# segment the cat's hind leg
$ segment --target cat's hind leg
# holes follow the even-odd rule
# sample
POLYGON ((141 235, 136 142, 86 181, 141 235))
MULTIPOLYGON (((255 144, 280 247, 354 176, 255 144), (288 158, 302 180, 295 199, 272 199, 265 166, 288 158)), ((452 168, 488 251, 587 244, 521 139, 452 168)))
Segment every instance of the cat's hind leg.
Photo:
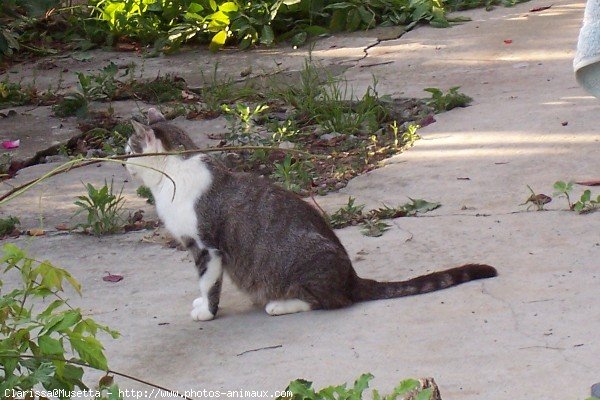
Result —
POLYGON ((293 285, 289 288, 284 296, 284 299, 272 300, 267 303, 265 310, 270 315, 279 315, 302 312, 320 309, 335 309, 348 306, 352 304, 352 300, 345 294, 344 290, 336 286, 337 282, 331 281, 324 285, 321 279, 314 282, 305 282, 300 285, 293 285))
POLYGON ((219 251, 215 249, 200 248, 194 240, 191 239, 183 241, 193 256, 199 276, 199 282, 200 296, 193 301, 191 315, 192 319, 205 321, 213 319, 217 312, 221 293, 223 271, 222 264, 222 258, 219 251))
POLYGON ((295 313, 309 311, 312 309, 310 304, 305 301, 298 299, 288 299, 284 300, 273 300, 267 303, 265 309, 268 314, 274 316, 295 313))

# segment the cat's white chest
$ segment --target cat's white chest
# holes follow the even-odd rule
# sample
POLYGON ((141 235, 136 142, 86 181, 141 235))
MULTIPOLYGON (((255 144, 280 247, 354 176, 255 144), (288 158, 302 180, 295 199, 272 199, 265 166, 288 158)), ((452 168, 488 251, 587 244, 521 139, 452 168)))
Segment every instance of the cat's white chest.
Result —
POLYGON ((173 183, 168 179, 164 179, 161 187, 156 190, 155 197, 157 212, 169 232, 178 239, 187 236, 199 241, 198 232, 198 220, 195 208, 196 201, 209 189, 212 182, 212 177, 207 167, 197 158, 186 160, 177 160, 178 162, 168 166, 165 171, 175 182, 175 195, 173 195, 173 183))

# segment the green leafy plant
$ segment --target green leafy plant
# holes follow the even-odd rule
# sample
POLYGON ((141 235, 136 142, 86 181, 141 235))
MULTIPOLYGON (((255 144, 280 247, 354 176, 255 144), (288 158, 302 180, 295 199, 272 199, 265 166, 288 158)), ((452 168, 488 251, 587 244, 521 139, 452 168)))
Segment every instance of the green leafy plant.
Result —
POLYGON ((142 186, 138 187, 136 191, 136 194, 140 197, 145 198, 147 203, 152 205, 156 204, 152 193, 150 189, 146 186, 142 185, 142 186))
POLYGON ((579 213, 588 213, 596 210, 600 205, 600 195, 598 195, 596 199, 592 199, 591 190, 585 190, 578 201, 573 204, 572 207, 573 210, 579 213))
POLYGON ((230 78, 224 79, 220 79, 218 75, 218 69, 219 63, 216 62, 212 72, 209 77, 205 76, 203 71, 201 71, 201 75, 204 87, 199 92, 201 98, 205 106, 208 110, 219 114, 222 110, 222 105, 230 102, 236 95, 233 80, 230 78))
POLYGON ((166 102, 182 99, 182 91, 186 88, 185 81, 172 75, 166 75, 164 76, 159 76, 152 80, 140 81, 133 80, 129 85, 130 86, 122 89, 124 93, 123 96, 128 97, 140 98, 146 101, 155 102, 159 104, 166 102))
POLYGON ((269 45, 278 40, 289 40, 292 45, 301 45, 311 37, 338 31, 350 31, 373 28, 378 25, 405 25, 409 29, 420 21, 427 21, 435 26, 449 26, 442 0, 382 0, 363 2, 354 1, 314 2, 307 0, 266 0, 251 2, 182 0, 174 2, 161 0, 151 3, 145 0, 92 0, 97 17, 103 20, 114 36, 126 36, 172 50, 191 40, 208 42, 211 50, 217 50, 229 42, 237 42, 242 49, 258 43, 269 45))
MULTIPOLYGON (((293 380, 287 387, 284 395, 276 398, 279 400, 361 400, 365 394, 366 389, 368 389, 370 380, 374 377, 372 374, 363 374, 355 381, 353 386, 349 387, 345 384, 334 386, 329 386, 317 391, 312 387, 312 382, 301 379, 293 380)), ((375 400, 400 400, 408 398, 419 400, 431 400, 434 392, 437 388, 431 379, 429 385, 433 387, 426 387, 417 380, 413 379, 408 379, 400 382, 389 395, 380 395, 377 390, 373 390, 372 397, 375 400)))
POLYGON ((335 229, 341 228, 353 225, 360 225, 362 233, 366 236, 380 236, 389 229, 390 225, 380 220, 409 216, 414 216, 418 213, 423 213, 431 211, 441 206, 440 203, 426 201, 422 199, 415 199, 409 198, 410 202, 396 207, 390 207, 386 205, 380 208, 364 212, 365 204, 356 205, 355 198, 350 196, 346 205, 340 208, 332 214, 326 217, 331 227, 335 229))
MULTIPOLYGON (((40 386, 47 390, 61 389, 67 391, 87 388, 83 381, 84 370, 82 365, 104 371, 108 370, 104 349, 97 337, 99 333, 105 333, 114 338, 118 337, 118 333, 83 315, 80 309, 71 307, 62 295, 67 285, 80 294, 81 286, 69 272, 52 264, 48 261, 40 261, 32 258, 14 244, 5 244, 2 249, 3 254, 0 263, 3 274, 15 273, 19 278, 21 285, 11 290, 3 292, 0 298, 0 392, 27 391, 40 386), (41 300, 47 298, 53 299, 50 303, 40 308, 39 304, 41 300)), ((0 288, 3 283, 0 279, 0 288)))
POLYGON ((119 87, 119 83, 116 78, 116 76, 118 69, 117 65, 112 62, 106 66, 97 74, 91 74, 77 73, 81 89, 84 97, 88 100, 99 100, 112 99, 114 98, 119 87))
POLYGON ((272 177, 285 188, 292 191, 297 192, 311 180, 310 168, 311 168, 310 162, 293 158, 290 154, 287 154, 282 162, 274 164, 275 168, 272 177))
POLYGON ((410 202, 405 204, 398 207, 398 210, 405 213, 406 216, 414 216, 419 213, 423 213, 435 210, 441 206, 441 204, 436 202, 429 202, 425 200, 421 199, 413 199, 409 197, 410 202))
POLYGON ((5 218, 0 218, 0 237, 11 234, 15 230, 16 226, 20 224, 20 222, 18 218, 11 216, 9 216, 5 218))
POLYGON ((81 118, 87 116, 89 112, 88 108, 89 104, 87 98, 83 94, 79 93, 72 93, 67 95, 59 102, 52 107, 54 114, 59 117, 63 117, 76 116, 81 118))
POLYGON ((573 205, 570 198, 570 193, 572 192, 573 188, 573 182, 571 181, 567 183, 563 181, 556 181, 553 186, 555 191, 553 196, 565 197, 568 203, 569 209, 573 209, 573 205))
POLYGON ((340 208, 332 214, 328 216, 328 221, 333 228, 340 228, 351 225, 356 225, 364 220, 363 210, 365 206, 364 204, 356 205, 355 203, 356 199, 354 197, 350 196, 346 205, 340 208))
POLYGON ((384 232, 390 228, 390 225, 382 221, 377 218, 370 218, 366 219, 362 225, 361 232, 363 235, 371 237, 377 237, 382 236, 384 232))
POLYGON ((233 108, 228 105, 224 104, 221 108, 229 117, 232 135, 242 135, 246 136, 251 133, 251 129, 254 125, 256 119, 269 108, 267 105, 262 104, 256 105, 253 109, 252 107, 242 103, 236 103, 235 107, 233 108))
POLYGON ((595 199, 592 198, 592 194, 590 190, 585 190, 578 201, 574 203, 571 201, 570 194, 573 189, 573 182, 556 181, 553 186, 555 190, 554 196, 565 197, 567 201, 569 209, 581 213, 588 213, 596 210, 600 205, 600 195, 595 199))
POLYGON ((360 131, 370 133, 377 130, 388 115, 383 103, 390 99, 386 96, 379 96, 377 89, 377 80, 373 79, 373 84, 368 87, 365 93, 361 98, 357 98, 350 90, 348 81, 343 77, 334 77, 325 70, 314 65, 309 58, 305 63, 303 69, 300 73, 300 84, 296 86, 291 85, 274 90, 273 96, 282 99, 285 103, 294 106, 294 119, 300 124, 305 125, 315 123, 319 125, 327 132, 333 132, 350 135, 360 131))
POLYGON ((110 186, 105 182, 104 186, 100 188, 96 188, 90 183, 86 184, 87 195, 77 196, 78 200, 73 203, 80 208, 75 215, 82 213, 87 213, 87 222, 77 225, 95 235, 115 233, 121 230, 124 223, 124 219, 121 211, 125 200, 122 194, 122 190, 118 193, 114 193, 112 180, 110 186))
POLYGON ((0 84, 0 105, 7 106, 16 106, 25 104, 28 102, 21 84, 8 81, 9 80, 5 78, 0 84))
POLYGON ((470 9, 483 7, 488 11, 494 8, 494 6, 501 5, 507 7, 511 7, 516 4, 524 2, 529 0, 445 0, 446 8, 453 11, 470 9))
POLYGON ((14 52, 18 51, 20 48, 19 40, 19 36, 17 33, 13 32, 10 29, 2 28, 0 30, 0 60, 2 55, 7 56, 12 56, 14 52))
MULTIPOLYGON (((412 147, 416 141, 421 138, 417 131, 420 127, 419 125, 415 124, 409 124, 406 130, 401 137, 401 142, 404 146, 408 147, 412 147)), ((395 131, 394 136, 397 137, 397 133, 395 131)), ((395 145, 397 141, 396 138, 394 141, 395 145)))
POLYGON ((457 107, 465 107, 469 105, 472 100, 472 98, 462 93, 458 92, 459 87, 451 87, 446 94, 441 90, 437 88, 426 88, 425 91, 431 93, 431 99, 427 100, 427 104, 433 108, 437 112, 442 112, 450 110, 457 107))

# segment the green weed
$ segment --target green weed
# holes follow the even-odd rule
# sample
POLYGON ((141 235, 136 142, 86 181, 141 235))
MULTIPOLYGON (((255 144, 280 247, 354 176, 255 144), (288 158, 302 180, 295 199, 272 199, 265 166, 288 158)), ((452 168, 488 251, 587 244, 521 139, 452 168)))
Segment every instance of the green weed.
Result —
POLYGON ((182 93, 186 86, 184 81, 172 75, 158 76, 154 80, 140 81, 134 81, 131 83, 129 88, 124 88, 124 92, 129 92, 129 96, 136 97, 149 102, 154 102, 158 104, 176 100, 181 100, 183 96, 182 93))
MULTIPOLYGON (((334 386, 329 386, 317 391, 312 386, 312 382, 301 379, 293 380, 287 387, 284 396, 278 396, 276 400, 326 400, 337 399, 360 400, 364 398, 366 389, 369 387, 369 381, 375 377, 371 374, 363 374, 355 381, 353 386, 349 387, 345 384, 334 386)), ((418 400, 430 400, 437 389, 433 380, 425 384, 421 384, 418 380, 412 379, 408 379, 400 382, 389 395, 380 395, 377 390, 373 390, 372 396, 366 396, 375 400, 400 400, 408 398, 418 400)))
POLYGON ((230 128, 232 136, 238 135, 242 135, 246 136, 251 133, 251 129, 255 124, 257 118, 270 107, 266 106, 268 105, 260 104, 253 107, 243 103, 236 103, 233 108, 226 104, 221 105, 221 110, 229 116, 230 124, 230 128))
POLYGON ((203 88, 198 92, 206 108, 212 112, 222 112, 222 104, 229 104, 237 95, 235 90, 233 81, 231 78, 225 79, 220 79, 218 75, 218 61, 214 66, 212 74, 207 78, 201 69, 201 75, 203 83, 203 88))
POLYGON ((6 78, 4 81, 0 82, 0 105, 5 106, 17 106, 29 103, 28 97, 25 94, 21 85, 21 84, 8 81, 6 78))
POLYGON ((122 229, 124 220, 121 211, 125 200, 122 195, 122 188, 119 193, 115 193, 113 189, 113 182, 109 185, 105 182, 104 186, 98 189, 91 184, 83 185, 86 187, 87 195, 77 196, 78 200, 73 203, 80 208, 75 215, 82 213, 87 213, 87 222, 77 225, 95 235, 109 234, 118 232, 122 229))
POLYGON ((229 42, 237 42, 240 48, 246 48, 257 43, 269 45, 278 40, 289 40, 292 45, 301 45, 311 37, 339 31, 352 31, 372 28, 378 25, 406 25, 410 28, 420 21, 427 21, 435 26, 449 26, 442 3, 425 0, 383 0, 363 2, 351 2, 339 1, 314 3, 307 0, 265 0, 254 2, 236 2, 225 0, 202 3, 188 1, 149 3, 139 0, 106 1, 102 0, 93 0, 97 17, 105 22, 114 36, 125 36, 172 50, 179 48, 183 43, 193 40, 208 43, 211 50, 217 50, 229 42))
POLYGON ((16 226, 20 224, 20 222, 18 218, 11 216, 9 216, 5 218, 0 218, 0 237, 13 233, 16 227, 16 226))
POLYGON ((431 98, 426 103, 434 109, 437 113, 447 111, 457 107, 465 107, 469 105, 472 100, 472 98, 462 93, 458 92, 459 87, 451 87, 446 94, 441 90, 437 88, 426 88, 425 91, 431 93, 431 98))
POLYGON ((79 93, 73 93, 67 95, 60 101, 52 107, 54 114, 58 117, 63 117, 76 116, 80 118, 87 116, 89 112, 89 104, 87 98, 83 94, 79 93))
POLYGON ((363 224, 361 229, 361 233, 366 236, 373 237, 377 237, 382 236, 384 232, 390 228, 390 225, 376 218, 372 218, 370 219, 366 219, 363 224))
POLYGON ((587 213, 594 211, 600 206, 600 195, 598 195, 596 199, 592 199, 591 190, 585 190, 578 201, 573 204, 572 209, 580 214, 587 213))
POLYGON ((110 100, 114 99, 120 86, 120 82, 115 78, 118 71, 117 65, 112 62, 106 66, 97 74, 91 74, 77 73, 83 96, 89 101, 96 100, 110 100))
POLYGON ((446 0, 445 5, 446 9, 453 11, 464 10, 483 7, 487 10, 490 10, 494 8, 494 6, 502 5, 506 7, 511 7, 519 3, 527 1, 528 0, 446 0))
POLYGON ((332 214, 326 217, 331 227, 337 229, 353 225, 361 225, 361 232, 367 236, 381 236, 391 226, 380 220, 409 216, 414 216, 418 213, 423 213, 431 211, 441 206, 440 203, 426 201, 422 199, 415 199, 409 198, 410 202, 396 207, 390 207, 386 205, 380 208, 364 212, 365 204, 356 205, 355 198, 350 196, 346 205, 340 208, 332 214))
POLYGON ((365 204, 355 205, 355 197, 350 196, 346 205, 340 208, 335 212, 328 216, 328 221, 332 228, 342 228, 351 225, 356 225, 364 220, 363 210, 365 206, 365 204))
POLYGON ((279 182, 285 189, 298 192, 311 181, 311 176, 310 172, 311 168, 310 162, 301 160, 294 159, 290 154, 287 154, 282 162, 274 164, 275 169, 272 175, 276 182, 279 182))
POLYGON ((117 332, 97 323, 92 319, 84 316, 81 310, 70 305, 64 297, 64 290, 67 285, 81 295, 81 285, 67 270, 58 267, 47 261, 40 261, 27 255, 24 251, 13 244, 5 244, 2 249, 2 257, 0 261, 1 278, 11 273, 18 275, 14 282, 21 282, 16 288, 0 293, 0 360, 0 390, 4 393, 15 391, 26 392, 41 388, 49 391, 58 389, 67 393, 71 392, 76 388, 83 390, 88 389, 84 383, 84 369, 79 362, 101 371, 108 371, 107 361, 102 344, 98 339, 99 333, 105 333, 114 338, 120 336, 117 332))
POLYGON ((553 196, 564 197, 565 197, 567 201, 569 209, 573 209, 573 205, 570 198, 570 193, 572 192, 573 188, 573 182, 571 181, 572 182, 556 181, 553 186, 555 191, 553 196))
POLYGON ((136 191, 136 194, 140 197, 145 198, 147 203, 152 205, 156 204, 152 193, 150 189, 146 186, 142 185, 142 186, 138 187, 136 191))
POLYGON ((592 194, 590 190, 585 190, 578 201, 572 203, 570 195, 573 189, 573 182, 556 181, 554 185, 555 192, 554 196, 565 197, 567 201, 569 210, 575 211, 581 214, 595 211, 600 205, 600 195, 595 199, 592 198, 592 194))

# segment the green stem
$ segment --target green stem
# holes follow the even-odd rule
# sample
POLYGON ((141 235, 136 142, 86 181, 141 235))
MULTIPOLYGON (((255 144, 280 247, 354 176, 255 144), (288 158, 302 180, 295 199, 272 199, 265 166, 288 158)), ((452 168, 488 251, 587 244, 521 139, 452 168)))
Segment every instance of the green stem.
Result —
MULTIPOLYGON (((283 149, 265 146, 229 146, 227 147, 211 148, 203 149, 189 150, 177 152, 166 152, 147 154, 142 154, 120 155, 110 157, 102 158, 81 159, 71 160, 63 164, 38 178, 16 187, 3 194, 0 198, 0 206, 22 194, 43 181, 56 175, 70 171, 70 170, 106 161, 111 162, 127 163, 125 160, 132 158, 155 156, 161 156, 193 154, 228 151, 263 150, 274 151, 279 151, 298 154, 313 158, 322 157, 301 150, 293 149, 283 149)), ((166 175, 175 185, 175 183, 172 179, 162 171, 157 171, 166 175)))

